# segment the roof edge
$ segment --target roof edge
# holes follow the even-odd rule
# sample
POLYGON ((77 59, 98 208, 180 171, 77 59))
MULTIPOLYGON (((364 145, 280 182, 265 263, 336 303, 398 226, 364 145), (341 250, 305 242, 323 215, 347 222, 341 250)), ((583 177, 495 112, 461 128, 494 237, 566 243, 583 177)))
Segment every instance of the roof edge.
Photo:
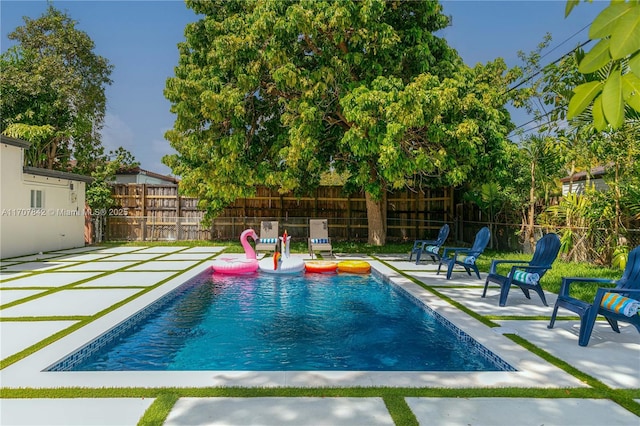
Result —
POLYGON ((54 170, 40 168, 27 166, 23 166, 23 171, 24 173, 36 175, 41 176, 57 178, 70 180, 81 181, 87 183, 93 182, 94 178, 87 176, 71 173, 54 170))
POLYGON ((23 140, 10 137, 0 134, 0 143, 1 143, 26 149, 30 147, 31 143, 23 140))

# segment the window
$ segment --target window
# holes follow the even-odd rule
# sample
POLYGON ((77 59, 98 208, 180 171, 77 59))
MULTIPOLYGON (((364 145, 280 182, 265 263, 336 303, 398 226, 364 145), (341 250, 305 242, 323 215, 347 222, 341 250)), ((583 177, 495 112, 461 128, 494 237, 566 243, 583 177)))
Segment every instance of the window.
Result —
POLYGON ((43 191, 41 190, 31 190, 31 198, 30 207, 33 209, 41 209, 44 207, 43 198, 43 191))

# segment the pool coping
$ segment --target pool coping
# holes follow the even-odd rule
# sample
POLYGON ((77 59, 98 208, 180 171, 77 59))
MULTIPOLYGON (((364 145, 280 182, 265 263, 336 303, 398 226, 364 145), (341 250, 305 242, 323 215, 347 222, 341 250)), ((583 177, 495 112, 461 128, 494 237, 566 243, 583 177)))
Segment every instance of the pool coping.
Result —
POLYGON ((6 388, 101 387, 125 388, 130 387, 162 388, 169 387, 296 387, 304 388, 339 387, 483 388, 492 387, 519 387, 544 388, 587 387, 585 383, 532 353, 496 331, 456 308, 444 300, 416 284, 379 261, 369 260, 373 269, 428 306, 478 342, 518 370, 514 372, 418 372, 364 371, 182 371, 104 372, 44 371, 51 366, 189 280, 210 268, 212 261, 207 261, 175 277, 158 287, 2 370, 2 386, 6 388))

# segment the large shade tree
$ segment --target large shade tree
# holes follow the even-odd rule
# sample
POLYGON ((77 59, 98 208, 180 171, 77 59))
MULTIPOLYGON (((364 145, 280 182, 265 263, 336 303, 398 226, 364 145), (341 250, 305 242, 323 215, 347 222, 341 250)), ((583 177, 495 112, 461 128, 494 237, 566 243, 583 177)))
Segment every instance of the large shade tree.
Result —
POLYGON ((386 237, 386 192, 394 188, 457 185, 470 178, 487 174, 502 161, 501 147, 510 128, 509 116, 504 106, 509 76, 502 60, 472 69, 465 66, 455 51, 433 33, 449 25, 437 2, 429 1, 218 1, 186 1, 187 5, 204 18, 187 26, 175 75, 167 81, 165 93, 177 118, 173 128, 165 135, 177 152, 164 160, 181 179, 181 190, 200 198, 210 217, 237 198, 254 195, 256 185, 263 184, 302 195, 318 185, 323 171, 334 170, 347 177, 346 189, 366 192, 370 244, 384 244, 386 237))
POLYGON ((47 12, 35 19, 24 17, 25 24, 8 34, 8 38, 16 43, 0 56, 1 71, 0 76, 0 107, 2 111, 0 130, 5 134, 30 141, 31 146, 26 156, 27 165, 46 168, 68 170, 70 158, 77 160, 76 172, 88 173, 96 167, 96 163, 104 154, 100 138, 106 107, 105 87, 112 83, 109 77, 113 68, 106 59, 94 52, 94 42, 86 33, 76 28, 76 22, 65 13, 49 5, 47 12))

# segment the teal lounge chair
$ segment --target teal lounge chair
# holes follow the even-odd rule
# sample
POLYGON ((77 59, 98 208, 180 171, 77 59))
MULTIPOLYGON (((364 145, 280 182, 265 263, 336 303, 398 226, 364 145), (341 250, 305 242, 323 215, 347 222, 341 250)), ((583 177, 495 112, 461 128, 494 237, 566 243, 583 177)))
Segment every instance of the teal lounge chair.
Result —
POLYGON ((620 296, 627 298, 624 303, 640 302, 640 245, 629 253, 627 264, 622 276, 618 281, 595 278, 563 278, 561 287, 548 328, 553 328, 558 310, 561 307, 569 310, 579 315, 580 319, 580 328, 578 344, 582 346, 587 346, 589 342, 597 316, 602 314, 614 331, 619 333, 618 321, 633 324, 640 333, 640 314, 638 313, 628 316, 612 308, 607 301, 620 296), (601 287, 597 289, 594 301, 592 304, 570 297, 570 285, 581 283, 616 284, 614 288, 601 287))
POLYGON ((445 248, 442 256, 441 257, 437 273, 438 275, 443 264, 447 264, 447 273, 446 278, 450 280, 454 266, 458 265, 463 267, 470 276, 472 269, 480 280, 480 275, 476 263, 477 258, 483 253, 490 239, 490 232, 488 227, 484 227, 477 232, 472 248, 445 248))
POLYGON ((448 224, 444 224, 440 229, 438 236, 436 240, 415 240, 409 259, 411 262, 413 254, 416 254, 416 264, 419 264, 422 253, 431 256, 432 260, 435 262, 440 260, 439 250, 446 240, 448 236, 450 229, 448 224))
POLYGON ((482 298, 486 296, 487 289, 490 282, 498 284, 501 288, 499 306, 505 306, 510 288, 513 285, 518 286, 523 292, 528 299, 530 299, 529 291, 533 290, 539 295, 544 305, 548 306, 543 290, 539 283, 543 275, 550 269, 558 254, 560 247, 560 238, 554 233, 547 234, 538 241, 531 261, 511 260, 492 260, 490 271, 486 279, 482 298), (508 275, 501 275, 496 272, 498 264, 514 264, 511 269, 508 275))

